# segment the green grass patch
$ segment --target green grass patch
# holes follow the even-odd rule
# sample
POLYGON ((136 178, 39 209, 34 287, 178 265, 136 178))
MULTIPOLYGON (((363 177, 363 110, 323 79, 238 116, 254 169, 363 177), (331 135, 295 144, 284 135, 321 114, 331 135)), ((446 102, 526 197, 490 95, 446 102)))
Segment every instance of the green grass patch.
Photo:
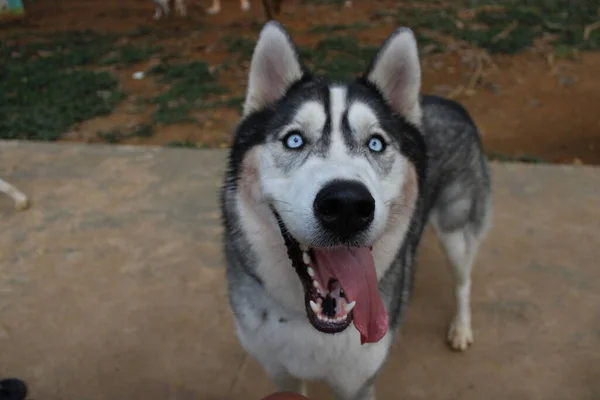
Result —
POLYGON ((143 26, 138 26, 129 31, 127 35, 128 36, 132 38, 138 38, 147 36, 153 33, 154 32, 153 27, 152 27, 145 25, 141 25, 143 26))
POLYGON ((212 101, 204 104, 201 108, 217 108, 221 107, 238 109, 241 112, 245 98, 242 94, 242 96, 234 96, 228 97, 224 99, 212 101))
MULTIPOLYGON (((342 80, 351 79, 359 73, 364 72, 379 48, 362 44, 357 38, 348 34, 327 36, 318 42, 313 48, 305 46, 296 46, 302 61, 312 68, 313 72, 325 75, 335 80, 342 80)), ((230 38, 226 37, 224 41, 228 46, 228 51, 238 55, 239 59, 250 61, 255 44, 254 40, 246 38, 230 38)), ((429 53, 443 50, 442 44, 432 39, 425 38, 419 43, 423 46, 430 46, 429 53)), ((333 30, 351 29, 358 25, 331 25, 333 30)), ((221 66, 225 70, 231 67, 226 63, 221 66)), ((325 29, 323 25, 318 29, 325 29)))
POLYGON ((198 147, 195 143, 188 140, 184 141, 172 141, 168 143, 167 142, 167 147, 180 148, 198 148, 198 147))
POLYGON ((303 57, 317 74, 324 74, 334 80, 344 80, 351 79, 359 73, 365 71, 378 49, 376 47, 366 46, 360 43, 355 37, 347 36, 331 36, 323 39, 312 49, 304 49, 300 50, 303 57))
POLYGON ((466 0, 444 7, 426 10, 399 8, 396 19, 397 25, 410 27, 418 33, 424 29, 435 31, 467 42, 474 46, 485 49, 492 53, 501 53, 514 54, 532 46, 535 40, 546 34, 556 35, 555 46, 565 46, 582 50, 600 50, 600 30, 591 31, 588 38, 584 38, 585 27, 599 20, 598 3, 593 1, 547 0, 466 0), (466 11, 473 9, 471 15, 466 11))
POLYGON ((123 140, 127 138, 127 136, 122 133, 118 130, 113 130, 109 131, 102 131, 97 133, 98 138, 108 143, 115 144, 119 143, 123 140))
MULTIPOLYGON (((0 133, 1 139, 14 139, 52 141, 57 139, 74 124, 99 116, 109 114, 125 97, 117 78, 108 72, 89 70, 90 66, 114 64, 132 65, 147 59, 160 49, 147 45, 127 44, 114 47, 120 36, 102 34, 89 30, 83 31, 69 31, 52 34, 30 34, 24 39, 25 44, 17 43, 12 39, 0 42, 0 133)), ((119 135, 108 133, 106 135, 106 141, 118 140, 119 135)))
POLYGON ((115 144, 122 142, 124 140, 135 137, 147 138, 152 136, 154 134, 154 130, 153 126, 145 124, 135 126, 133 129, 124 132, 122 129, 117 129, 109 131, 102 131, 97 133, 98 138, 108 143, 115 144))
POLYGON ((370 24, 362 22, 356 22, 349 24, 313 24, 309 30, 309 33, 316 34, 329 34, 338 32, 343 31, 358 31, 363 30, 371 26, 370 24))
POLYGON ((250 60, 257 40, 251 38, 245 37, 233 37, 225 36, 222 40, 226 46, 229 53, 233 54, 237 54, 240 59, 245 59, 250 60))
POLYGON ((0 123, 0 138, 51 141, 56 140, 74 124, 98 116, 110 113, 125 97, 119 86, 117 78, 107 72, 95 72, 81 68, 99 63, 102 58, 111 48, 117 37, 112 35, 103 35, 90 31, 75 31, 47 35, 43 38, 30 36, 25 44, 18 44, 10 40, 0 42, 0 123))
POLYGON ((148 60, 153 55, 160 51, 162 49, 156 46, 129 44, 125 44, 114 50, 105 57, 102 62, 107 65, 119 64, 129 66, 148 60))
POLYGON ((210 102, 210 97, 229 92, 218 83, 216 73, 211 73, 207 64, 201 61, 194 61, 187 63, 174 63, 164 62, 154 67, 150 72, 158 77, 160 82, 170 85, 166 91, 151 100, 151 102, 159 106, 152 117, 155 123, 170 124, 182 122, 196 122, 190 115, 191 110, 205 108, 210 102))

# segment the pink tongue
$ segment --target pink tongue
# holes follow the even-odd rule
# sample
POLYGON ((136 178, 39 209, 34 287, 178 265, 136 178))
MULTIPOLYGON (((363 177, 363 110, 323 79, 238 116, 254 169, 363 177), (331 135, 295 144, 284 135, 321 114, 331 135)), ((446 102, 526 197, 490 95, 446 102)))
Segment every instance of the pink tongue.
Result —
POLYGON ((322 284, 327 285, 330 278, 337 279, 341 284, 348 302, 357 301, 353 311, 353 319, 355 327, 361 334, 361 344, 378 342, 385 334, 388 328, 388 316, 379 294, 377 278, 374 262, 370 250, 366 248, 337 248, 333 249, 314 250, 317 264, 316 269, 322 284))

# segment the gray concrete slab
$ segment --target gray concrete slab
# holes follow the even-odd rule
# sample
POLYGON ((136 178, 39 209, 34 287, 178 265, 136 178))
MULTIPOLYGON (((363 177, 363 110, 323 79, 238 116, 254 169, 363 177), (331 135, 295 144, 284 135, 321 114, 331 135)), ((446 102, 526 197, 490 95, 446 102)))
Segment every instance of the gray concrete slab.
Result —
MULTIPOLYGON (((0 146, 0 174, 28 194, 33 202, 31 210, 16 212, 9 198, 0 197, 0 374, 20 377, 30 382, 33 400, 178 399, 259 399, 273 389, 259 366, 238 347, 226 299, 217 198, 225 152, 176 149, 2 142, 0 146)), ((525 399, 529 400, 600 399, 600 240, 600 169, 585 167, 506 164, 493 166, 496 204, 493 227, 481 250, 474 273, 473 302, 475 345, 464 354, 452 353, 444 343, 445 327, 454 310, 450 272, 436 239, 428 230, 420 252, 415 293, 402 333, 378 383, 378 399, 525 399)), ((330 397, 318 384, 312 388, 315 399, 330 397)))

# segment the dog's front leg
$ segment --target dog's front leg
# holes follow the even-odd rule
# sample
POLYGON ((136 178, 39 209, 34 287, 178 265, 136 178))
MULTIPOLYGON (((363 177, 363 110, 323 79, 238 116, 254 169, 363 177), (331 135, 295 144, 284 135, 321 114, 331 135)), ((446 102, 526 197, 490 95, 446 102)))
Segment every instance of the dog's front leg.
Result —
POLYGON ((290 392, 299 394, 303 396, 308 396, 305 383, 303 381, 293 377, 289 375, 286 376, 282 376, 272 377, 271 378, 276 387, 279 392, 290 392))
POLYGON ((338 367, 336 373, 327 379, 328 384, 335 394, 337 400, 375 400, 375 390, 374 385, 377 371, 369 368, 365 369, 357 369, 353 370, 353 366, 342 363, 338 367))
POLYGON ((307 397, 307 392, 305 383, 301 380, 296 378, 291 375, 284 369, 270 364, 261 363, 265 371, 276 388, 280 392, 290 392, 299 394, 307 397))
POLYGON ((331 385, 333 390, 336 395, 336 400, 375 400, 375 393, 374 382, 371 380, 369 380, 361 386, 357 388, 352 384, 350 384, 344 387, 337 387, 337 385, 331 385))

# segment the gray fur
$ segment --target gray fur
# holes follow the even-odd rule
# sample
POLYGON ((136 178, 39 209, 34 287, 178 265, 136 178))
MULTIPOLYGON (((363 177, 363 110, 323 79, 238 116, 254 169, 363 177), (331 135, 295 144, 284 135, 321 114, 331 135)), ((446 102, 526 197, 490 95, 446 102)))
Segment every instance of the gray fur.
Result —
MULTIPOLYGON (((300 390, 300 379, 322 379, 329 384, 340 400, 368 400, 372 398, 375 379, 386 358, 409 301, 414 277, 414 260, 425 224, 431 221, 444 245, 455 272, 458 304, 459 309, 449 332, 449 340, 456 349, 464 350, 471 340, 469 301, 470 271, 479 242, 486 232, 491 215, 491 185, 489 172, 476 127, 466 111, 457 103, 426 95, 410 112, 415 121, 423 113, 420 127, 394 116, 377 91, 363 81, 346 84, 347 102, 361 101, 374 111, 381 126, 390 136, 391 155, 385 157, 365 152, 361 133, 350 130, 345 113, 340 129, 343 134, 344 150, 353 158, 366 158, 380 179, 389 179, 400 154, 417 173, 418 195, 413 206, 398 205, 403 210, 397 224, 408 222, 408 227, 388 250, 396 253, 379 281, 380 293, 389 316, 389 333, 380 342, 359 346, 354 328, 332 335, 319 332, 308 324, 301 297, 302 289, 298 277, 288 278, 293 271, 275 217, 262 206, 244 201, 245 180, 251 175, 245 163, 252 161, 252 151, 275 152, 273 167, 283 176, 292 173, 310 159, 326 160, 332 149, 331 132, 333 111, 329 109, 328 94, 333 86, 325 80, 306 78, 286 91, 280 100, 266 108, 247 113, 239 126, 232 148, 221 195, 222 217, 225 228, 224 241, 230 304, 234 314, 241 344, 262 366, 280 390, 300 390), (308 136, 315 146, 302 153, 278 153, 282 130, 308 100, 315 100, 323 105, 327 119, 317 135, 308 136), (252 207, 256 215, 247 214, 252 207)), ((275 203, 283 218, 291 218, 286 209, 293 205, 275 203)), ((396 215, 389 215, 388 228, 394 228, 396 215)), ((407 102, 398 102, 406 109, 407 102)))

